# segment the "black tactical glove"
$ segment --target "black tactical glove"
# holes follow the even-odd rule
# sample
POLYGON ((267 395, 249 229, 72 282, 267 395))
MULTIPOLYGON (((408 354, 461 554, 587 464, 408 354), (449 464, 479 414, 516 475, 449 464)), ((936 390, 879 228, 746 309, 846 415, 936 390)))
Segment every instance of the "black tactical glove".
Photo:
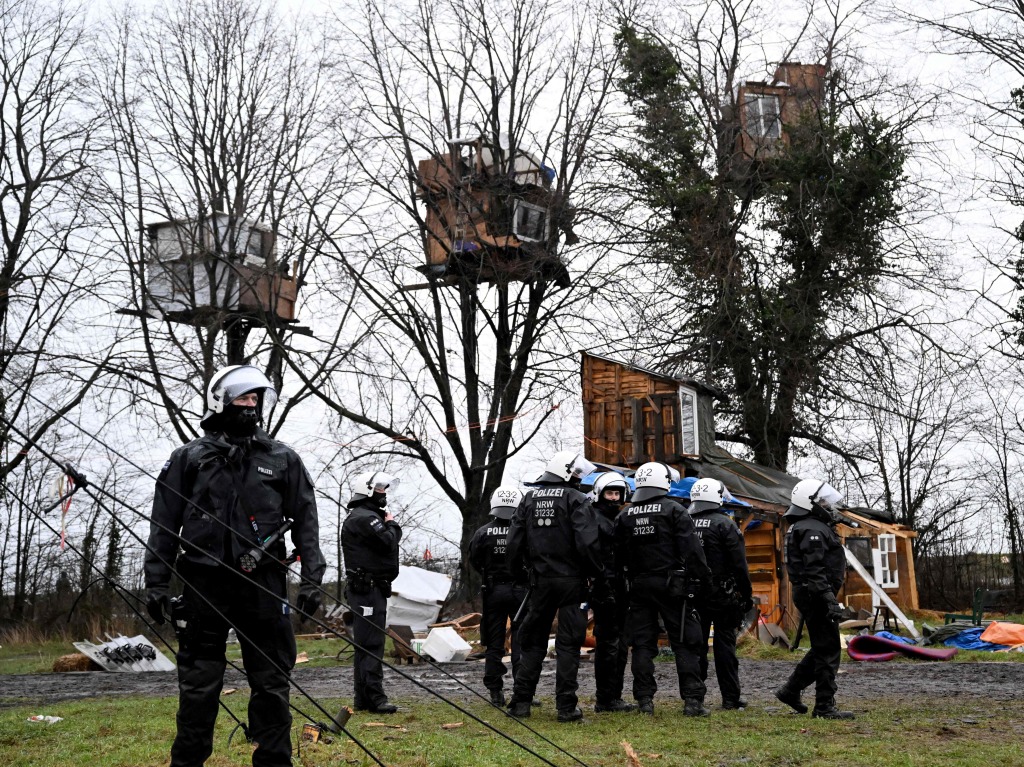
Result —
POLYGON ((592 590, 592 599, 595 604, 610 605, 614 605, 615 601, 615 593, 610 580, 605 578, 599 578, 594 583, 592 590))
POLYGON ((837 624, 843 620, 844 608, 841 604, 840 605, 833 595, 828 595, 827 614, 830 620, 831 620, 837 624))
POLYGON ((151 588, 147 590, 147 610, 150 616, 157 625, 163 625, 166 621, 166 616, 170 615, 171 609, 170 599, 165 589, 161 588, 151 588))
POLYGON ((739 606, 739 610, 742 616, 746 616, 753 608, 755 604, 751 597, 744 597, 740 599, 739 606))
POLYGON ((296 608, 301 615, 300 622, 305 622, 306 619, 314 616, 321 604, 320 595, 314 591, 307 593, 300 593, 297 599, 296 608))

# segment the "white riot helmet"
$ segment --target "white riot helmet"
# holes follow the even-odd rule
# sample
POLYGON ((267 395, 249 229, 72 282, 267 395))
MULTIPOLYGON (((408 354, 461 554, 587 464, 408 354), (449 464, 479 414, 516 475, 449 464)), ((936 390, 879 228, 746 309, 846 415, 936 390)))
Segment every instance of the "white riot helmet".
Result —
POLYGON ((620 504, 624 503, 628 500, 629 490, 628 484, 623 476, 613 471, 605 472, 598 476, 594 483, 591 498, 596 502, 600 502, 604 491, 611 489, 617 489, 621 491, 620 500, 620 504))
POLYGON ((582 454, 572 451, 558 451, 550 460, 538 481, 544 483, 557 483, 577 481, 596 470, 596 466, 584 458, 582 454))
POLYGON ((834 488, 821 480, 815 479, 805 479, 797 483, 793 488, 791 496, 791 506, 784 516, 789 517, 800 517, 808 515, 816 507, 820 508, 827 516, 834 518, 837 504, 841 501, 843 496, 834 488))
POLYGON ((203 426, 207 425, 207 421, 215 416, 224 412, 224 407, 243 395, 255 392, 259 395, 260 415, 271 409, 277 401, 278 393, 271 382, 262 371, 250 365, 234 365, 223 368, 215 373, 208 386, 206 396, 207 411, 202 420, 203 426))
POLYGON ((710 478, 698 478, 690 488, 690 497, 691 503, 688 509, 690 514, 699 514, 706 511, 720 508, 729 495, 723 483, 716 479, 710 478))
MULTIPOLYGON (((632 495, 631 502, 636 503, 667 495, 673 480, 673 471, 668 465, 658 462, 649 462, 641 465, 636 471, 634 477, 636 488, 632 495)), ((677 478, 678 472, 674 472, 677 478)))
POLYGON ((490 508, 489 515, 498 519, 505 520, 510 520, 523 498, 523 494, 516 486, 499 486, 491 495, 490 500, 490 508))
POLYGON ((353 496, 353 501, 357 501, 375 494, 386 496, 388 492, 397 489, 400 483, 399 478, 386 472, 380 471, 372 471, 358 474, 352 482, 353 496))

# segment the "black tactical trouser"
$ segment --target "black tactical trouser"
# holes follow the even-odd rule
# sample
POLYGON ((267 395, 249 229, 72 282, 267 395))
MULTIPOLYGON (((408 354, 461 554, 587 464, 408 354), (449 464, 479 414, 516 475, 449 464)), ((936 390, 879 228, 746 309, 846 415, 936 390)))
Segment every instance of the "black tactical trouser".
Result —
POLYGON ((557 612, 558 626, 555 643, 556 655, 556 706, 558 711, 573 711, 577 706, 578 672, 580 660, 580 650, 585 639, 588 613, 580 608, 586 598, 585 584, 582 578, 538 578, 531 591, 526 613, 519 631, 521 650, 520 668, 514 682, 512 702, 531 702, 537 687, 544 657, 547 653, 549 632, 557 612))
POLYGON ((659 616, 664 624, 675 658, 680 694, 683 699, 703 699, 706 689, 700 675, 699 658, 701 635, 700 621, 694 610, 687 604, 684 626, 682 612, 684 605, 682 599, 670 596, 666 578, 664 574, 635 578, 631 585, 628 619, 632 632, 633 652, 632 665, 634 697, 638 700, 653 697, 658 689, 654 673, 654 659, 658 652, 659 616))
POLYGON ((289 704, 289 675, 296 660, 296 646, 284 596, 285 581, 283 572, 258 569, 252 577, 280 596, 274 597, 264 593, 227 568, 181 565, 188 625, 180 635, 178 653, 179 707, 177 715, 177 732, 171 751, 171 767, 200 767, 212 753, 214 729, 226 665, 225 651, 228 629, 234 626, 240 644, 245 671, 251 691, 248 710, 248 729, 254 745, 252 760, 254 767, 284 767, 292 765, 290 732, 292 720, 289 704), (202 594, 212 603, 213 607, 198 594, 202 594))
MULTIPOLYGON (((506 627, 509 621, 514 619, 527 593, 526 584, 494 583, 484 589, 481 625, 481 641, 486 647, 483 681, 487 689, 501 691, 503 687, 503 678, 507 670, 502 661, 505 647, 506 627)), ((511 657, 513 682, 519 672, 521 647, 518 632, 520 623, 513 623, 511 627, 511 657)))
POLYGON ((713 654, 716 674, 723 703, 739 701, 741 694, 739 675, 739 665, 736 653, 736 647, 738 628, 735 611, 715 611, 705 606, 700 612, 702 638, 700 653, 700 667, 701 679, 706 682, 708 673, 708 644, 712 623, 714 624, 713 654))
POLYGON ((596 643, 594 666, 596 689, 596 703, 607 704, 622 698, 624 674, 628 651, 628 646, 625 636, 625 627, 628 610, 627 594, 623 592, 616 594, 613 601, 595 602, 592 606, 594 614, 594 632, 596 643))
POLYGON ((837 688, 836 677, 840 663, 841 647, 839 627, 828 615, 828 602, 820 597, 810 595, 801 589, 795 589, 794 602, 804 620, 810 643, 810 649, 797 665, 786 684, 792 690, 800 691, 815 683, 815 701, 817 707, 827 708, 832 706, 837 688))
POLYGON ((346 593, 348 603, 354 616, 352 632, 355 644, 353 664, 354 692, 354 705, 356 709, 369 709, 376 708, 389 702, 383 687, 383 668, 382 661, 384 653, 387 599, 378 586, 372 586, 367 593, 357 594, 349 587, 346 593))

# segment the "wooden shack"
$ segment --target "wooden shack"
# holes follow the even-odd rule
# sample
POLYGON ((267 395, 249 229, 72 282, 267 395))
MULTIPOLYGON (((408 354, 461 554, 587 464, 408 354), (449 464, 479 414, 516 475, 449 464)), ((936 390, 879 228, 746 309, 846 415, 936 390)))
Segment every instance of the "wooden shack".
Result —
MULTIPOLYGON (((677 468, 682 476, 711 477, 722 481, 735 497, 749 505, 732 507, 744 537, 754 593, 765 619, 793 631, 797 618, 783 561, 783 515, 790 505, 790 491, 800 478, 737 458, 716 443, 712 402, 723 395, 713 388, 690 379, 676 377, 583 352, 581 364, 584 417, 585 456, 592 462, 616 467, 628 473, 646 461, 662 461, 677 468)), ((850 524, 841 524, 836 528, 848 547, 900 609, 917 609, 918 601, 912 549, 913 529, 880 520, 872 510, 851 510, 845 515, 850 524)), ((851 568, 839 599, 853 608, 871 611, 879 601, 865 581, 851 568)))
POLYGON ((533 154, 521 148, 509 148, 506 141, 493 142, 480 137, 450 140, 448 153, 419 161, 417 182, 420 196, 427 208, 424 225, 426 263, 420 270, 431 278, 468 279, 474 282, 529 281, 540 278, 552 280, 561 285, 568 285, 568 273, 556 254, 561 224, 566 212, 553 188, 554 170, 533 154))

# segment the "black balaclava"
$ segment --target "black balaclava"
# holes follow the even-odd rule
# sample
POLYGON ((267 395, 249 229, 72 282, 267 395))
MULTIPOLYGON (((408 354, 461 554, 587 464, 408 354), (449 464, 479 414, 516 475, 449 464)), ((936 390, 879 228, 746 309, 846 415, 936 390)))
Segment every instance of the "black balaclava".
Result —
POLYGON ((219 420, 220 425, 225 434, 232 437, 247 438, 255 435, 259 422, 259 414, 256 406, 240 406, 232 404, 226 404, 219 420))
POLYGON ((373 492, 370 498, 371 502, 376 504, 378 508, 382 510, 386 508, 387 504, 387 497, 386 493, 373 492))

